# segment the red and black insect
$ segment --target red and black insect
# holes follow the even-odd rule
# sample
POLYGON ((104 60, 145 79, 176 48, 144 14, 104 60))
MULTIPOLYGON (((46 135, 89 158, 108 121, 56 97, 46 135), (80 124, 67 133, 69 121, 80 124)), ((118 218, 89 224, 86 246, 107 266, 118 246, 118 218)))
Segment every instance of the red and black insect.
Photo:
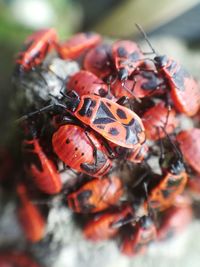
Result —
POLYGON ((18 214, 19 220, 26 237, 29 241, 34 243, 39 241, 44 237, 45 231, 45 227, 46 223, 44 218, 42 214, 38 208, 33 204, 29 198, 27 190, 24 184, 21 183, 17 185, 17 192, 19 200, 18 214))
POLYGON ((27 254, 23 252, 19 251, 1 251, 0 254, 0 266, 3 267, 40 267, 40 265, 33 259, 27 254))
POLYGON ((110 177, 105 177, 101 179, 93 179, 84 184, 76 191, 72 193, 67 196, 67 202, 69 207, 76 212, 81 213, 92 213, 101 211, 114 205, 118 202, 123 193, 123 189, 122 182, 120 178, 116 176, 112 176, 110 177))
POLYGON ((148 205, 153 209, 160 211, 165 209, 172 205, 175 199, 178 195, 182 193, 186 185, 188 178, 183 161, 182 155, 175 144, 168 138, 168 142, 165 146, 161 145, 164 152, 162 151, 159 161, 161 170, 162 170, 162 175, 160 176, 155 175, 150 181, 148 187, 148 205))
MULTIPOLYGON (((154 72, 144 71, 140 70, 134 74, 134 76, 129 78, 122 83, 120 80, 115 80, 115 81, 111 83, 111 93, 117 98, 119 98, 123 96, 126 96, 130 98, 134 98, 134 97, 138 99, 150 96, 158 95, 162 95, 165 91, 163 85, 163 79, 160 77, 154 72)), ((152 65, 143 64, 141 67, 147 70, 151 68, 152 70, 152 65)))
POLYGON ((92 73, 88 71, 81 70, 73 75, 69 80, 66 86, 67 88, 67 90, 74 90, 79 96, 88 95, 98 95, 102 97, 107 97, 108 93, 108 85, 105 83, 99 78, 92 73))
POLYGON ((127 80, 130 75, 139 68, 139 66, 143 64, 143 55, 140 49, 136 43, 132 41, 126 40, 120 40, 113 43, 112 48, 112 56, 117 73, 118 78, 121 82, 127 80))
POLYGON ((133 256, 140 255, 145 253, 150 243, 151 243, 156 239, 157 235, 156 227, 152 219, 148 216, 142 216, 138 222, 132 228, 132 232, 131 234, 129 229, 129 233, 123 240, 120 247, 120 251, 124 254, 128 256, 133 256))
POLYGON ((94 48, 93 48, 89 51, 87 53, 84 59, 83 63, 84 69, 91 72, 101 79, 104 79, 110 76, 112 72, 113 68, 113 64, 111 56, 111 46, 108 44, 100 44, 100 45, 94 48))
POLYGON ((56 166, 52 159, 50 159, 44 151, 42 146, 41 146, 39 138, 38 139, 35 135, 29 140, 27 139, 23 141, 22 146, 23 153, 25 158, 25 171, 27 175, 31 177, 36 186, 43 192, 47 193, 48 194, 55 194, 60 192, 62 188, 62 186, 61 179, 56 166))
POLYGON ((52 139, 52 143, 53 149, 57 156, 68 166, 76 171, 85 173, 95 177, 103 176, 109 172, 112 166, 111 160, 108 158, 106 150, 104 146, 101 142, 95 135, 92 131, 88 132, 83 128, 77 125, 71 124, 64 121, 66 119, 63 119, 63 124, 57 129, 53 135, 52 139))
POLYGON ((137 146, 145 142, 145 137, 144 128, 140 118, 133 112, 127 108, 120 105, 110 100, 96 96, 86 96, 81 97, 79 105, 74 113, 75 117, 90 127, 101 135, 106 139, 120 146, 133 149, 137 146))
POLYGON ((190 74, 180 65, 174 60, 170 59, 165 56, 157 56, 153 59, 155 60, 155 64, 159 73, 165 77, 170 87, 170 94, 173 101, 174 105, 179 112, 184 113, 189 116, 192 116, 196 114, 200 107, 200 88, 198 84, 190 74))
POLYGON ((104 212, 103 214, 99 214, 95 215, 92 219, 90 219, 84 227, 83 232, 85 238, 95 242, 110 239, 114 237, 118 234, 121 225, 121 221, 123 221, 131 217, 132 221, 133 219, 133 209, 131 206, 127 205, 116 210, 104 212))
POLYGON ((188 130, 182 131, 177 135, 177 140, 179 144, 181 150, 187 163, 199 174, 200 174, 200 166, 199 162, 200 156, 200 141, 199 143, 200 137, 200 129, 198 128, 193 128, 188 130))
POLYGON ((57 42, 56 49, 59 55, 62 59, 75 59, 79 57, 85 53, 88 50, 97 45, 101 42, 102 39, 100 35, 96 33, 90 32, 87 32, 83 33, 78 33, 66 41, 61 44, 58 44, 57 42))
POLYGON ((19 122, 29 118, 39 113, 57 109, 61 110, 64 113, 70 112, 84 127, 89 127, 106 139, 117 145, 131 149, 135 149, 142 145, 145 141, 145 136, 144 127, 140 118, 134 112, 129 109, 118 104, 110 100, 99 96, 93 95, 85 95, 79 98, 79 97, 76 93, 71 91, 71 96, 65 95, 63 99, 64 103, 60 101, 49 105, 41 109, 21 117, 18 121, 19 122))
POLYGON ((140 163, 146 158, 147 154, 147 153, 149 149, 148 145, 145 143, 139 147, 135 150, 131 150, 127 151, 126 156, 127 160, 134 163, 140 163))
POLYGON ((173 206, 164 212, 162 216, 160 226, 159 225, 158 230, 157 239, 160 241, 164 241, 175 236, 176 235, 182 233, 188 225, 192 220, 193 214, 192 210, 191 205, 187 203, 187 204, 180 206, 173 206))
POLYGON ((166 136, 166 133, 171 134, 178 125, 178 121, 176 118, 176 113, 174 109, 165 107, 165 103, 161 101, 156 104, 152 107, 150 108, 143 114, 142 119, 145 129, 147 138, 155 141, 166 136), (165 131, 162 131, 163 126, 165 129, 165 131), (160 129, 159 134, 158 133, 158 128, 160 129))
POLYGON ((130 149, 115 145, 115 144, 109 141, 108 142, 109 148, 111 149, 113 156, 114 159, 117 159, 127 163, 127 161, 128 159, 128 162, 137 163, 141 163, 147 155, 148 149, 148 145, 145 143, 136 147, 135 149, 130 149))
POLYGON ((36 32, 30 36, 29 36, 25 42, 23 51, 20 52, 17 57, 16 62, 16 72, 20 74, 31 70, 41 64, 46 56, 48 52, 50 52, 55 46, 55 45, 58 41, 57 33, 56 33, 55 29, 51 28, 50 29, 46 29, 36 32))
POLYGON ((165 55, 158 55, 155 50, 152 46, 143 30, 137 25, 139 29, 143 34, 145 39, 151 48, 153 52, 156 56, 154 57, 154 61, 157 71, 160 76, 164 78, 166 84, 170 89, 170 94, 173 101, 175 107, 179 112, 184 113, 189 116, 195 115, 198 111, 200 107, 200 88, 199 84, 195 80, 180 64, 173 59, 169 58, 165 55))

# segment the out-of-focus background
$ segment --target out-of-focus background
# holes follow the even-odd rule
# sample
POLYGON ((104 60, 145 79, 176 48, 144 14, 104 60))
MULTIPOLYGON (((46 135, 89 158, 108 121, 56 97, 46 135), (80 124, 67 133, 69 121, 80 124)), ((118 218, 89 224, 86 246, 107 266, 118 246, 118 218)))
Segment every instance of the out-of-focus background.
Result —
MULTIPOLYGON (((172 56, 183 63, 197 78, 200 78, 200 0, 150 0, 80 0, 0 0, 0 126, 1 132, 0 139, 0 143, 4 145, 9 142, 12 134, 10 129, 13 116, 10 107, 10 101, 13 95, 11 83, 11 79, 15 55, 21 46, 25 38, 34 31, 42 28, 55 27, 59 33, 60 39, 65 39, 74 33, 80 31, 96 31, 106 36, 113 38, 124 38, 135 39, 143 41, 135 26, 134 23, 139 23, 147 33, 156 49, 167 54, 172 56)), ((170 247, 160 248, 154 249, 149 256, 130 262, 122 256, 120 259, 117 250, 113 253, 115 259, 110 259, 109 254, 114 245, 111 243, 106 250, 99 246, 98 255, 94 249, 93 257, 82 256, 83 266, 107 266, 104 261, 98 264, 98 256, 102 255, 111 266, 147 266, 168 266, 171 264, 178 267, 199 266, 200 232, 198 223, 194 223, 187 235, 187 242, 186 246, 184 237, 170 247)), ((67 254, 69 257, 68 266, 79 266, 77 258, 75 261, 75 254, 67 254)), ((142 45, 144 51, 148 51, 148 46, 143 42, 142 45)), ((54 266, 60 267, 65 265, 58 263, 54 266)), ((84 242, 82 246, 86 246, 84 242)))

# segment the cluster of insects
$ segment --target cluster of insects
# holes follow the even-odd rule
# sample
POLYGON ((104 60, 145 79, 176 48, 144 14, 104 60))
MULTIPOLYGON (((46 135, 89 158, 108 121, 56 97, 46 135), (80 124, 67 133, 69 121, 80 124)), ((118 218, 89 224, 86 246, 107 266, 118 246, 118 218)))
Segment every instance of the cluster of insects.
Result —
POLYGON ((200 112, 200 85, 177 61, 165 55, 159 55, 152 46, 141 27, 137 26, 152 51, 145 54, 135 42, 129 40, 105 41, 98 33, 77 33, 65 42, 59 42, 55 29, 45 29, 30 35, 25 42, 24 48, 17 56, 13 82, 21 94, 29 92, 26 97, 27 102, 32 97, 31 104, 23 104, 16 124, 22 131, 23 139, 21 145, 22 163, 20 176, 17 180, 16 191, 19 203, 17 213, 28 242, 37 243, 45 237, 46 219, 40 208, 33 200, 29 191, 34 190, 40 194, 40 200, 45 202, 49 195, 54 196, 60 195, 64 205, 84 219, 82 224, 84 237, 94 242, 116 238, 119 242, 120 251, 125 255, 132 256, 145 253, 150 243, 165 240, 185 229, 192 218, 192 200, 200 196, 200 112), (60 75, 55 60, 66 66, 76 63, 76 69, 60 75), (190 120, 191 128, 185 129, 182 125, 184 120, 190 120), (51 87, 49 82, 50 76, 58 82, 51 87), (66 180, 62 177, 66 172, 73 177, 66 180))

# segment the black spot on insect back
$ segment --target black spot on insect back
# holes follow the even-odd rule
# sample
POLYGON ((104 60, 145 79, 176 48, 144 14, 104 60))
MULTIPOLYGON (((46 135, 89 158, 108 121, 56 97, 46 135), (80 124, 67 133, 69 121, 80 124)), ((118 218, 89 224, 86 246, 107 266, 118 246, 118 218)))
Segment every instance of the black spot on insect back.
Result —
POLYGON ((79 202, 81 203, 82 202, 86 199, 87 199, 92 195, 92 191, 90 190, 84 190, 83 192, 79 193, 77 197, 79 202))
POLYGON ((116 128, 112 127, 111 129, 110 127, 109 134, 110 134, 114 136, 116 136, 120 133, 119 132, 116 128))
POLYGON ((117 110, 117 114, 120 119, 127 119, 126 113, 121 109, 119 107, 117 110))
POLYGON ((172 80, 174 84, 175 84, 178 90, 183 91, 185 90, 185 80, 186 78, 190 78, 190 75, 181 65, 177 72, 173 75, 173 79, 172 80))
POLYGON ((97 125, 97 128, 101 129, 105 129, 105 125, 97 125))
POLYGON ((138 52, 134 52, 129 55, 129 59, 132 61, 137 61, 140 57, 140 56, 138 52))
POLYGON ((127 52, 125 48, 123 47, 119 47, 117 50, 118 56, 121 57, 126 57, 127 56, 127 52))
POLYGON ((180 185, 182 181, 182 179, 175 180, 173 177, 170 179, 169 179, 167 184, 168 188, 176 186, 174 187, 176 187, 180 185))
POLYGON ((99 90, 99 94, 101 97, 105 97, 107 95, 107 91, 103 88, 100 88, 99 90))
POLYGON ((164 198, 168 198, 170 195, 170 191, 168 190, 163 190, 161 191, 164 198))
POLYGON ((96 101, 89 98, 85 98, 84 103, 82 107, 79 111, 79 113, 81 116, 85 116, 90 117, 92 115, 92 111, 96 104, 96 101))

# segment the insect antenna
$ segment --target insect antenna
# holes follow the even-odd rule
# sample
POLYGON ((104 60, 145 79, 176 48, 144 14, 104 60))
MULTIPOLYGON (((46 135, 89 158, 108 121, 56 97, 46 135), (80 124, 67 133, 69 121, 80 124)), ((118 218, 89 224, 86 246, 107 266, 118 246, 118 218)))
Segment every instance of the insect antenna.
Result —
POLYGON ((136 23, 135 24, 136 27, 142 35, 149 46, 154 54, 158 55, 158 54, 154 48, 153 47, 150 41, 147 36, 147 35, 141 26, 142 25, 140 25, 136 23))
POLYGON ((166 131, 164 127, 160 126, 166 135, 168 140, 174 151, 178 157, 179 159, 183 160, 183 156, 181 152, 178 148, 176 144, 172 141, 170 136, 169 135, 166 131))
POLYGON ((166 131, 166 130, 168 123, 169 118, 171 110, 171 106, 169 104, 167 107, 167 114, 166 118, 163 129, 165 129, 165 133, 166 131))

